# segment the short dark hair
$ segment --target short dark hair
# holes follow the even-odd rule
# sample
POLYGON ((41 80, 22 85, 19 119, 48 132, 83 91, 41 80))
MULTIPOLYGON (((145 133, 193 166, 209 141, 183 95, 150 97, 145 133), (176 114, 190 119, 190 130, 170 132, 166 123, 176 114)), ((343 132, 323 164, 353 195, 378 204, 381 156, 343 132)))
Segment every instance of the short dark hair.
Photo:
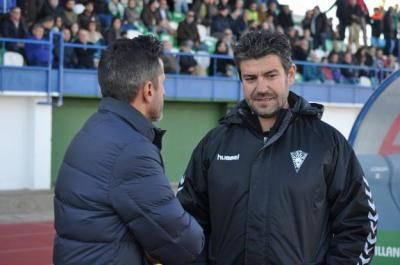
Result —
POLYGON ((112 43, 103 53, 100 60, 98 70, 98 77, 103 97, 111 97, 126 102, 131 102, 136 96, 139 88, 145 81, 151 81, 158 86, 158 77, 162 72, 160 61, 160 57, 162 50, 162 46, 161 42, 151 35, 144 35, 131 39, 119 39, 112 43))
POLYGON ((244 60, 256 59, 272 54, 277 55, 280 59, 283 67, 286 73, 287 73, 292 64, 291 53, 291 47, 290 42, 288 38, 285 34, 276 32, 271 32, 264 30, 255 30, 249 32, 241 37, 238 42, 234 49, 234 58, 240 74, 240 62, 244 60))

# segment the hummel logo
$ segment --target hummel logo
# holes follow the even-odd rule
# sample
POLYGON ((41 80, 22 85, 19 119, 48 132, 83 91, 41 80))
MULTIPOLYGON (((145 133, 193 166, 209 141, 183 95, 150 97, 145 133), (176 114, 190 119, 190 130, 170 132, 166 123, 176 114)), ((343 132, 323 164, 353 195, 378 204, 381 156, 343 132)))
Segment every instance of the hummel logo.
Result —
POLYGON ((233 160, 239 160, 240 154, 234 155, 233 156, 223 155, 217 154, 217 160, 226 160, 230 161, 233 160))
POLYGON ((296 172, 297 174, 300 169, 303 163, 308 155, 308 153, 306 153, 301 150, 297 150, 290 153, 296 172))

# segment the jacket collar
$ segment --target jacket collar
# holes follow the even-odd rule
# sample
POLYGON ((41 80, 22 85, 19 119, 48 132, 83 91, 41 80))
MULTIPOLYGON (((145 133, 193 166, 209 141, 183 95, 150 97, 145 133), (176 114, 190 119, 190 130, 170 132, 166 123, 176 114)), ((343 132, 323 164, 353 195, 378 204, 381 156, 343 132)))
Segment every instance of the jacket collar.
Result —
POLYGON ((100 101, 99 111, 108 111, 114 113, 126 122, 141 134, 147 138, 161 150, 162 144, 162 137, 166 131, 155 127, 142 113, 128 103, 115 99, 111 97, 105 97, 100 101))

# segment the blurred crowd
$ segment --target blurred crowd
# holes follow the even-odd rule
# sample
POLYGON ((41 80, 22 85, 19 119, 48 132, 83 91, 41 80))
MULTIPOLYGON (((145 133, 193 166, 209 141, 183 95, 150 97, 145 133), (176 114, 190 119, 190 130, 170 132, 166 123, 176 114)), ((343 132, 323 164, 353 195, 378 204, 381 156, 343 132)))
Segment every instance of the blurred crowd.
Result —
MULTIPOLYGON (((20 0, 5 14, 1 16, 0 37, 23 38, 33 40, 47 40, 51 32, 63 32, 64 43, 87 44, 102 46, 107 45, 119 38, 130 38, 139 34, 153 34, 159 36, 163 43, 165 52, 163 57, 166 72, 199 75, 232 76, 236 75, 235 65, 231 58, 236 39, 248 31, 260 29, 283 32, 288 36, 292 45, 294 60, 309 62, 298 66, 298 80, 306 82, 357 83, 364 77, 373 82, 377 74, 369 67, 399 69, 399 31, 400 11, 398 5, 385 9, 380 6, 374 8, 372 15, 363 0, 340 0, 332 1, 332 7, 328 10, 322 10, 317 6, 309 10, 300 18, 294 17, 289 5, 280 5, 279 0, 101 0, 91 1, 69 0, 20 0), (327 11, 336 6, 337 27, 333 26, 333 18, 327 16, 327 11), (332 67, 336 64, 345 65, 355 65, 359 67, 332 67), (182 52, 182 56, 175 56, 175 52, 182 52), (368 27, 371 33, 368 40, 368 27)), ((1 45, 3 49, 22 54, 27 65, 47 66, 51 58, 55 66, 59 64, 58 48, 55 44, 54 56, 49 57, 49 46, 45 44, 8 42, 1 45)), ((85 47, 67 47, 64 51, 64 66, 68 68, 95 68, 101 51, 85 47)))

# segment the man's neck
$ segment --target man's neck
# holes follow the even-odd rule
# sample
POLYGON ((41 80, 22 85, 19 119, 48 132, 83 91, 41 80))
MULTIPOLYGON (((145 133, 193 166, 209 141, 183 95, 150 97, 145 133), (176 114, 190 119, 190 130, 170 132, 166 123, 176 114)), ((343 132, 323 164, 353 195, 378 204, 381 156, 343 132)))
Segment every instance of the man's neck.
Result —
POLYGON ((272 128, 275 123, 276 119, 276 117, 266 118, 259 117, 260 124, 263 132, 267 132, 268 131, 272 128))

